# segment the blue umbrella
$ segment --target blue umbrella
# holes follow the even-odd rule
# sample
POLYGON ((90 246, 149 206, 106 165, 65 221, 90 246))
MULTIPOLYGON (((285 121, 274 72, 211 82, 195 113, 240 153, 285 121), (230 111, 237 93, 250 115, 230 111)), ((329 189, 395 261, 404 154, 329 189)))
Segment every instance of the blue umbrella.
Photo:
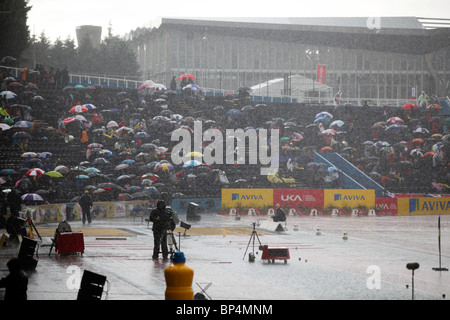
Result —
POLYGON ((13 126, 14 127, 26 128, 30 128, 34 126, 33 125, 31 122, 27 121, 20 121, 16 122, 13 126))
POLYGON ((123 164, 130 164, 135 163, 135 161, 130 159, 125 159, 127 160, 124 160, 120 163, 123 164))
POLYGON ((231 109, 225 114, 230 115, 241 115, 242 113, 240 110, 236 109, 231 109))
POLYGON ((197 166, 203 164, 199 161, 195 160, 191 160, 186 162, 183 164, 183 167, 190 167, 197 166))

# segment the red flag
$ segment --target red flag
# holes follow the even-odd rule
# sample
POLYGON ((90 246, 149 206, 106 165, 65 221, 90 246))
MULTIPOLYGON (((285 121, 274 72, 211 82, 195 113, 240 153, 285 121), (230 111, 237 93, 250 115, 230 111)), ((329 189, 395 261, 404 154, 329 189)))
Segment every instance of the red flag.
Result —
POLYGON ((317 82, 318 82, 322 84, 326 83, 325 82, 326 72, 326 66, 324 65, 319 65, 318 63, 317 68, 317 82))

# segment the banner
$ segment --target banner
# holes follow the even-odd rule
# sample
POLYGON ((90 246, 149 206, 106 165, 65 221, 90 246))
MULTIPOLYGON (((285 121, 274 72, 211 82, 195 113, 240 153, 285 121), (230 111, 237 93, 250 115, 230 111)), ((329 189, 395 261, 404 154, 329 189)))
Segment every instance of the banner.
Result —
POLYGON ((377 198, 375 201, 376 207, 378 214, 385 215, 397 215, 398 211, 397 204, 397 199, 393 198, 377 198))
POLYGON ((326 70, 327 67, 324 65, 319 65, 318 63, 317 68, 317 82, 322 83, 320 84, 325 84, 326 70))
POLYGON ((450 214, 450 197, 421 197, 419 198, 398 198, 398 214, 401 215, 432 214, 450 214))
POLYGON ((248 189, 222 189, 222 206, 228 208, 237 208, 235 207, 246 208, 254 207, 256 208, 269 207, 273 206, 273 189, 254 189, 250 188, 248 189))
POLYGON ((274 205, 279 204, 283 207, 288 206, 295 208, 304 207, 310 208, 317 207, 322 208, 324 204, 324 189, 274 189, 273 198, 274 205))
POLYGON ((368 209, 372 209, 375 208, 375 190, 359 189, 324 189, 324 208, 348 208, 353 209, 359 207, 364 207, 368 209))

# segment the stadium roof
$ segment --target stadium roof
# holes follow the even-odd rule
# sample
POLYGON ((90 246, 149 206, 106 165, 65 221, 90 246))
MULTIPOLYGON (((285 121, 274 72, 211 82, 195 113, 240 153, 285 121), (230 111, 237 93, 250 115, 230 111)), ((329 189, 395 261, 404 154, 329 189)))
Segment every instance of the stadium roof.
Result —
POLYGON ((146 27, 137 29, 130 34, 134 37, 146 32, 160 29, 181 27, 186 30, 191 30, 216 34, 265 39, 271 39, 275 41, 302 42, 314 45, 342 47, 350 49, 362 49, 366 50, 416 54, 422 54, 432 52, 449 46, 450 28, 442 28, 428 29, 417 17, 381 17, 377 18, 363 17, 336 17, 276 18, 266 17, 260 18, 256 17, 242 18, 237 17, 185 18, 176 17, 176 18, 165 17, 154 20, 146 27))

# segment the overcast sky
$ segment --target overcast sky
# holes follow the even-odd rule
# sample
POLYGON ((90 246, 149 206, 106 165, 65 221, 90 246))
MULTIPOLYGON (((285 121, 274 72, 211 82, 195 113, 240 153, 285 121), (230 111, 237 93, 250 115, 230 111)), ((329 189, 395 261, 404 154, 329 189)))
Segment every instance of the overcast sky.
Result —
POLYGON ((43 30, 52 42, 59 37, 64 41, 68 36, 76 40, 75 27, 82 25, 95 25, 103 27, 102 38, 106 35, 109 23, 111 23, 114 35, 123 35, 131 30, 144 26, 157 17, 375 17, 398 16, 411 16, 433 18, 450 18, 450 0, 316 0, 231 0, 223 1, 201 0, 96 0, 30 0, 29 3, 32 7, 28 14, 28 24, 31 34, 40 34, 43 30))

